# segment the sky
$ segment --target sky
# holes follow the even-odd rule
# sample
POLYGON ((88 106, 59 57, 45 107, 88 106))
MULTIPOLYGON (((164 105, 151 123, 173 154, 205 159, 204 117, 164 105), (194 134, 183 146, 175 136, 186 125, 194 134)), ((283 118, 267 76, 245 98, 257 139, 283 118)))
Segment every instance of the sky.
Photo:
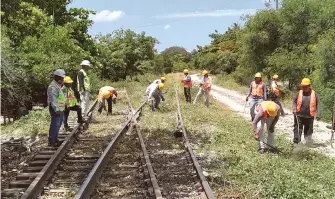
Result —
POLYGON ((96 14, 89 17, 95 22, 88 32, 93 36, 99 33, 106 34, 111 32, 120 28, 126 29, 130 29, 138 33, 145 31, 147 35, 155 37, 160 43, 156 45, 156 49, 160 52, 169 47, 174 46, 181 46, 190 51, 198 46, 208 45, 211 41, 208 35, 217 30, 221 33, 225 32, 233 23, 244 24, 241 19, 241 15, 246 14, 254 14, 257 10, 265 8, 264 0, 121 0, 73 0, 69 7, 80 7, 96 11, 96 14))

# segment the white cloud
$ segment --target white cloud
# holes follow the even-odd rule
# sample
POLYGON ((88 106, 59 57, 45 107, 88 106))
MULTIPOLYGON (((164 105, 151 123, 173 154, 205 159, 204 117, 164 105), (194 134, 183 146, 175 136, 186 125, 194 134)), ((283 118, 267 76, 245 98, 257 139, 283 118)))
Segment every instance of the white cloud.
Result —
POLYGON ((160 16, 158 17, 167 18, 185 18, 204 17, 216 17, 235 16, 240 16, 244 14, 252 14, 256 13, 257 10, 255 9, 246 9, 236 10, 228 9, 226 10, 218 10, 203 12, 190 12, 180 13, 176 13, 160 16))
POLYGON ((171 25, 168 24, 164 26, 164 29, 167 29, 171 28, 171 25))
POLYGON ((117 20, 124 16, 126 14, 122 11, 113 11, 107 10, 103 10, 99 12, 98 12, 94 15, 90 15, 90 19, 94 21, 95 22, 103 22, 110 21, 112 22, 117 20))

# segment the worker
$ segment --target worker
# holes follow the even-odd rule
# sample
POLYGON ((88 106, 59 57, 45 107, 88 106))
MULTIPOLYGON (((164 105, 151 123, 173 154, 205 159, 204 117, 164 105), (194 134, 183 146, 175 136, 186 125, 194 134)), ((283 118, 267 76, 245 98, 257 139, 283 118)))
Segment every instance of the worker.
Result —
POLYGON ((66 130, 67 131, 72 131, 68 124, 68 118, 70 111, 70 110, 78 112, 77 113, 77 123, 84 123, 84 121, 82 117, 82 110, 75 96, 74 92, 71 87, 73 82, 73 81, 70 76, 66 76, 64 79, 63 88, 62 86, 62 91, 64 94, 66 98, 66 105, 64 113, 64 127, 66 130))
POLYGON ((281 116, 285 116, 286 115, 282 106, 279 99, 280 93, 280 89, 278 84, 279 78, 280 77, 276 74, 275 74, 272 79, 270 90, 271 95, 271 99, 280 106, 280 110, 281 116))
POLYGON ((162 76, 164 77, 162 77, 159 79, 154 80, 153 84, 154 83, 157 84, 161 83, 165 83, 167 81, 166 77, 162 76))
POLYGON ((310 84, 311 86, 311 80, 307 78, 303 78, 301 82, 301 89, 296 95, 293 100, 293 104, 294 124, 294 136, 293 143, 298 144, 301 140, 301 135, 304 128, 304 137, 307 144, 312 144, 313 142, 312 138, 314 118, 318 120, 321 118, 321 112, 320 101, 318 96, 315 91, 311 89, 310 84))
POLYGON ((246 101, 248 101, 250 96, 252 97, 250 103, 249 102, 250 108, 251 121, 253 121, 255 119, 252 117, 253 113, 254 108, 255 110, 255 105, 263 101, 267 100, 266 91, 266 85, 262 82, 262 78, 261 73, 259 73, 259 72, 255 74, 255 80, 251 82, 248 93, 248 96, 246 97, 246 101))
POLYGON ((267 145, 271 147, 269 150, 270 152, 274 152, 272 147, 274 147, 274 128, 279 118, 279 116, 278 112, 280 108, 280 106, 272 101, 264 101, 257 104, 253 113, 253 117, 254 119, 252 123, 253 128, 254 132, 254 137, 259 143, 259 150, 258 148, 259 153, 264 153, 265 148, 264 143, 264 138, 263 134, 264 126, 266 123, 268 134, 267 141, 267 145))
POLYGON ((163 91, 165 87, 163 83, 158 83, 160 84, 151 84, 147 89, 148 92, 147 93, 148 101, 152 102, 151 106, 151 110, 154 111, 156 109, 160 109, 159 106, 161 100, 164 101, 165 101, 165 99, 162 92, 163 91))
POLYGON ((188 69, 184 69, 183 74, 184 72, 184 80, 183 78, 182 82, 184 85, 184 94, 186 99, 186 103, 187 102, 191 103, 191 90, 192 86, 191 75, 190 77, 188 69))
POLYGON ((60 144, 59 140, 58 139, 58 134, 63 121, 66 99, 64 94, 61 89, 64 79, 65 75, 65 71, 62 69, 58 69, 54 71, 54 73, 53 80, 49 86, 47 90, 47 100, 49 108, 49 112, 51 117, 51 121, 50 125, 48 141, 49 141, 49 146, 59 146, 60 144))
POLYGON ((112 101, 114 104, 116 103, 117 93, 115 89, 113 87, 109 86, 105 86, 99 89, 98 100, 99 104, 98 108, 98 112, 101 114, 103 107, 105 111, 106 110, 105 101, 107 101, 108 107, 107 111, 107 115, 112 115, 112 101))
POLYGON ((82 69, 78 72, 77 77, 77 88, 80 94, 81 107, 83 116, 86 115, 89 108, 90 92, 91 90, 90 79, 87 74, 88 71, 90 66, 90 62, 87 60, 83 60, 80 65, 81 65, 82 69))
POLYGON ((204 70, 202 73, 203 77, 201 80, 201 82, 199 84, 199 91, 196 96, 194 101, 193 104, 197 104, 196 103, 200 95, 203 94, 204 96, 205 105, 208 107, 209 105, 209 94, 211 90, 212 82, 212 78, 208 76, 208 71, 204 70))

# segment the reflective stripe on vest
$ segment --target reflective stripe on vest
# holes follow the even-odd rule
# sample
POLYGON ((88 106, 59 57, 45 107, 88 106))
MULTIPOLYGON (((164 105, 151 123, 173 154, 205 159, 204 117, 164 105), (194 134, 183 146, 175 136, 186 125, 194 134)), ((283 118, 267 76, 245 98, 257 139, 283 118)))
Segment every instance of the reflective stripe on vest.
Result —
POLYGON ((67 106, 72 107, 79 104, 78 103, 78 102, 76 98, 75 99, 74 91, 70 88, 68 88, 67 98, 69 103, 70 104, 67 106))
POLYGON ((192 83, 190 75, 185 75, 183 82, 184 84, 184 88, 191 88, 192 87, 192 83))
MULTIPOLYGON (((86 72, 84 71, 86 70, 81 69, 80 71, 83 73, 84 77, 84 87, 86 91, 90 91, 91 87, 90 89, 91 85, 90 87, 90 81, 89 77, 88 77, 86 72)), ((78 76, 77 77, 77 83, 78 91, 80 91, 80 88, 78 76)))
POLYGON ((263 82, 260 82, 258 85, 258 87, 255 81, 253 81, 252 84, 252 90, 251 92, 252 96, 263 97, 263 82))
MULTIPOLYGON (((310 115, 314 117, 316 113, 316 95, 314 90, 311 90, 310 101, 309 107, 310 109, 310 115)), ((303 90, 300 90, 298 95, 297 102, 296 112, 298 113, 302 110, 301 109, 303 98, 303 90)))

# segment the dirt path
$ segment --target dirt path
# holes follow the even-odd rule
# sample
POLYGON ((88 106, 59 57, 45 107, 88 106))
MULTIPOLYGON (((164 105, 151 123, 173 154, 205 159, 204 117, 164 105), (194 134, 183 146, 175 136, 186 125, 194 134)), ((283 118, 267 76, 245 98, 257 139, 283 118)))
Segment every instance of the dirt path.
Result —
MULTIPOLYGON (((230 90, 217 86, 213 85, 211 93, 214 98, 224 104, 231 108, 235 112, 243 116, 249 123, 251 119, 249 112, 249 105, 245 101, 246 96, 236 91, 230 90)), ((314 125, 314 129, 313 138, 317 147, 314 147, 315 150, 322 152, 332 157, 335 157, 335 148, 332 148, 330 144, 331 131, 326 128, 326 123, 315 120, 314 125)), ((282 134, 286 135, 289 140, 292 140, 293 136, 293 125, 294 123, 292 111, 288 110, 284 108, 285 112, 289 114, 284 117, 280 117, 280 118, 276 126, 276 134, 282 134)), ((301 139, 305 142, 303 138, 301 139)))

